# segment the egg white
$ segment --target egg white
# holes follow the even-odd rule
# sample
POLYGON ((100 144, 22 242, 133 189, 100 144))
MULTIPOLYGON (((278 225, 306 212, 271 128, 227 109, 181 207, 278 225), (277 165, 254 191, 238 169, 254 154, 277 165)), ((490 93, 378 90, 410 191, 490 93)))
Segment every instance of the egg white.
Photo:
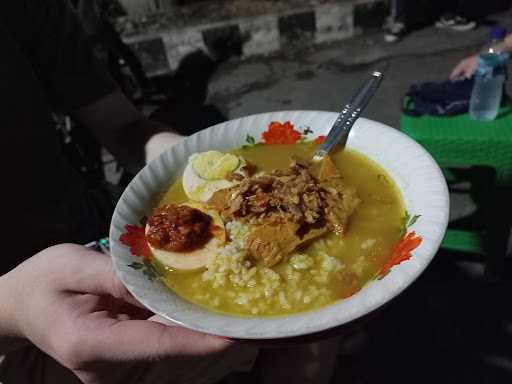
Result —
POLYGON ((150 249, 153 257, 162 265, 173 270, 186 271, 195 271, 206 267, 211 257, 214 257, 219 247, 219 240, 213 237, 203 248, 190 252, 173 252, 155 248, 149 244, 150 249))
POLYGON ((232 187, 234 183, 226 179, 214 180, 207 180, 200 177, 195 171, 191 163, 189 162, 183 174, 183 185, 185 193, 191 200, 203 202, 207 202, 216 191, 223 189, 232 187))
MULTIPOLYGON (((184 172, 182 180, 185 193, 191 200, 203 202, 207 202, 216 191, 217 191, 231 187, 238 183, 225 179, 213 180, 209 180, 201 178, 194 169, 191 160, 190 162, 191 157, 184 172)), ((237 168, 234 172, 237 173, 241 173, 241 168, 247 164, 244 158, 239 157, 240 162, 237 168)))

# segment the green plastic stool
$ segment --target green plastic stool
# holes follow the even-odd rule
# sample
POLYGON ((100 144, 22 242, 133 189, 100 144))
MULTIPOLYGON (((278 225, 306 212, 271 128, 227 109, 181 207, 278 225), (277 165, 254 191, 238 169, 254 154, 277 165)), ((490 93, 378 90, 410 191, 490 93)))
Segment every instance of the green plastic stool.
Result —
POLYGON ((504 108, 496 120, 489 122, 480 122, 472 120, 468 114, 451 117, 434 117, 430 116, 414 117, 401 115, 400 130, 420 143, 442 167, 449 180, 454 175, 445 167, 452 166, 470 166, 489 167, 495 175, 481 186, 487 189, 486 196, 487 203, 482 208, 485 212, 482 231, 454 229, 449 226, 441 247, 446 249, 486 255, 486 272, 491 275, 498 276, 502 275, 510 228, 512 222, 510 208, 512 177, 512 112, 510 108, 504 108))

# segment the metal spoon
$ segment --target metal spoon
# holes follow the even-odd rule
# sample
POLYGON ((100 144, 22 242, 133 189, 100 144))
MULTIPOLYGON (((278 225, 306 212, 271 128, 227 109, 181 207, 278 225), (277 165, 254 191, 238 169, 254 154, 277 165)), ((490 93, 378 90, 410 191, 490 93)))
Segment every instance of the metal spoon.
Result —
POLYGON ((313 162, 319 162, 327 154, 337 146, 342 149, 345 147, 350 130, 377 90, 383 78, 383 74, 378 71, 374 71, 369 78, 362 85, 357 92, 344 107, 327 136, 324 142, 317 151, 313 158, 313 162))

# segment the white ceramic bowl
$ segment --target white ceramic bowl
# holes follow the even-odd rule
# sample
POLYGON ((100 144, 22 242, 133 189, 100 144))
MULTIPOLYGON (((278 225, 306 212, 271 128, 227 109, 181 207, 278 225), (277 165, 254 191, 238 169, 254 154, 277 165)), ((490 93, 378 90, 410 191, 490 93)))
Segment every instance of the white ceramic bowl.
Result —
POLYGON ((422 215, 413 228, 423 239, 421 246, 414 250, 411 259, 396 266, 384 278, 371 282, 355 295, 313 312, 277 317, 241 317, 219 314, 190 303, 167 288, 158 279, 150 280, 139 270, 135 270, 127 265, 139 261, 119 239, 127 224, 138 224, 141 218, 151 212, 161 194, 182 172, 190 154, 211 149, 228 149, 243 146, 247 133, 258 138, 271 121, 290 121, 297 127, 309 126, 316 135, 325 135, 337 117, 337 113, 313 111, 284 111, 249 116, 220 124, 198 133, 184 140, 147 165, 133 180, 123 194, 114 212, 110 230, 111 252, 115 268, 119 277, 133 295, 150 310, 182 326, 203 332, 232 338, 249 339, 273 339, 294 337, 320 332, 348 323, 372 312, 396 296, 414 281, 427 266, 437 251, 445 232, 448 220, 449 208, 448 190, 443 176, 438 166, 429 154, 418 144, 397 130, 371 120, 360 118, 352 129, 347 146, 361 152, 381 165, 395 181, 403 196, 408 213, 422 215))

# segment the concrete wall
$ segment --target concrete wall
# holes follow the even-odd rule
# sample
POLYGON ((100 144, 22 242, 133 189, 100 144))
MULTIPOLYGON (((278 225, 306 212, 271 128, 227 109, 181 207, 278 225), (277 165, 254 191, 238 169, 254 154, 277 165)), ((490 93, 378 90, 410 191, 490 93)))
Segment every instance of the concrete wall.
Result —
MULTIPOLYGON (((281 0, 281 7, 269 8, 268 12, 251 16, 241 14, 234 17, 222 17, 205 20, 189 19, 172 20, 173 12, 166 13, 173 5, 174 0, 121 0, 131 14, 140 16, 157 11, 163 11, 140 22, 128 19, 122 28, 124 41, 132 47, 141 60, 149 75, 157 75, 177 69, 182 59, 196 50, 215 55, 212 49, 216 40, 228 37, 241 42, 241 57, 245 58, 258 55, 270 55, 280 50, 318 43, 327 43, 342 40, 353 36, 356 30, 361 29, 353 14, 368 14, 367 7, 372 7, 376 3, 382 3, 383 0, 299 0, 281 0)), ((257 2, 259 0, 245 0, 257 2)))
POLYGON ((155 0, 118 0, 127 12, 129 16, 142 16, 149 13, 154 12, 156 8, 155 0))
POLYGON ((344 39, 352 36, 354 31, 353 20, 353 5, 344 3, 318 4, 313 7, 290 9, 286 12, 225 20, 208 23, 134 34, 124 37, 125 42, 131 45, 140 58, 145 68, 150 75, 160 74, 177 68, 181 60, 187 55, 199 49, 207 53, 212 53, 211 48, 215 39, 224 36, 229 33, 242 42, 241 53, 243 58, 259 55, 267 55, 279 51, 283 46, 288 47, 298 44, 309 44, 330 42, 344 39))
POLYGON ((176 5, 177 1, 175 0, 119 0, 127 12, 129 16, 143 16, 153 12, 162 11, 167 11, 176 5))
MULTIPOLYGON (((175 0, 154 0, 157 4, 158 9, 162 11, 166 11, 171 9, 172 7, 176 6, 177 1, 175 0)), ((149 0, 144 0, 147 1, 149 0)))

